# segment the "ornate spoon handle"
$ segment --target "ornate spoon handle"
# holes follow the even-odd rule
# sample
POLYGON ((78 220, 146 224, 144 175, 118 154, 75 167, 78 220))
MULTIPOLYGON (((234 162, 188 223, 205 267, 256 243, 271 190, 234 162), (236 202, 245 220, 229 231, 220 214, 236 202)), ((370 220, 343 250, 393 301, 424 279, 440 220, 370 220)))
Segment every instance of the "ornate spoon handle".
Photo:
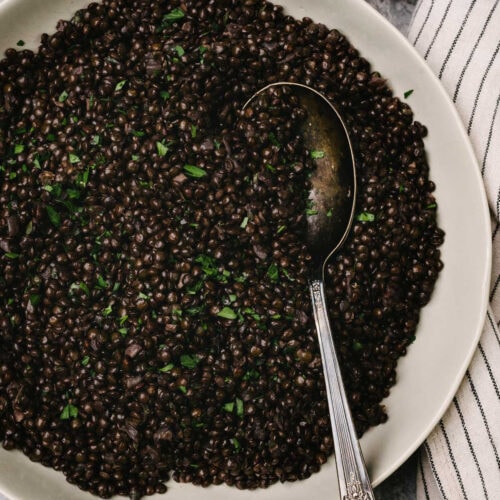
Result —
POLYGON ((375 500, 374 495, 354 427, 344 388, 340 369, 332 337, 331 330, 326 308, 323 279, 315 279, 309 283, 324 372, 334 444, 336 462, 340 491, 342 500, 375 500))

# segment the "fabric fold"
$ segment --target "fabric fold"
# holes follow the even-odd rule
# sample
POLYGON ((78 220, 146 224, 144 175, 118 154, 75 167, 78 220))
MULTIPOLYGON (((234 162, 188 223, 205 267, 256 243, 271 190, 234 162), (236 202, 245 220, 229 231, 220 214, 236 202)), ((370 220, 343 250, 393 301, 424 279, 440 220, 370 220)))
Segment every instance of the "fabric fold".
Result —
POLYGON ((444 416, 421 448, 417 476, 417 499, 495 499, 500 491, 500 336, 498 326, 500 315, 500 121, 499 113, 500 95, 500 0, 421 0, 416 7, 409 31, 408 37, 441 81, 456 106, 474 148, 484 182, 492 219, 493 256, 490 303, 482 334, 475 354, 458 391, 444 416))

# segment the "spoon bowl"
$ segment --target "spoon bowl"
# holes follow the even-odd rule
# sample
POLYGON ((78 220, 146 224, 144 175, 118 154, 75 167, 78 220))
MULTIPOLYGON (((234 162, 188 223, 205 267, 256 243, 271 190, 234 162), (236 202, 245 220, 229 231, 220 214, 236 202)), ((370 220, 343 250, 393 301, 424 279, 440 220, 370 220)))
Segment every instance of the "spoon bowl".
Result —
POLYGON ((367 500, 375 499, 357 437, 344 388, 341 371, 336 353, 327 312, 324 289, 324 268, 327 261, 341 246, 347 237, 354 217, 356 194, 356 179, 354 155, 347 129, 335 107, 319 92, 305 85, 288 82, 279 82, 266 86, 253 95, 244 106, 244 110, 253 100, 268 94, 273 100, 273 104, 278 100, 281 92, 286 92, 296 98, 306 117, 301 124, 300 130, 305 146, 316 161, 316 167, 311 175, 308 199, 306 242, 311 258, 308 274, 309 285, 322 360, 330 414, 340 492, 342 500, 367 500))

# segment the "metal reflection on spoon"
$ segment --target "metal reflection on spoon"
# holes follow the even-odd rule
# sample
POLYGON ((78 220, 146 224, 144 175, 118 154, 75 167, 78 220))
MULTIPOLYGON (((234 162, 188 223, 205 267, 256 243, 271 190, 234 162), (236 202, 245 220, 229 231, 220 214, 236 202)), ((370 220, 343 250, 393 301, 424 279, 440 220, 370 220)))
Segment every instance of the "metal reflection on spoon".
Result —
POLYGON ((319 92, 305 85, 289 82, 280 82, 266 86, 253 95, 242 108, 248 107, 254 100, 267 94, 276 97, 281 92, 294 95, 307 114, 300 131, 307 149, 315 153, 316 167, 310 179, 309 202, 312 209, 308 211, 306 239, 311 261, 308 271, 309 284, 325 379, 334 444, 339 485, 342 500, 373 500, 374 495, 355 430, 347 400, 328 318, 324 289, 324 269, 326 261, 339 249, 348 235, 354 216, 356 193, 355 161, 347 130, 339 114, 332 104, 319 92))

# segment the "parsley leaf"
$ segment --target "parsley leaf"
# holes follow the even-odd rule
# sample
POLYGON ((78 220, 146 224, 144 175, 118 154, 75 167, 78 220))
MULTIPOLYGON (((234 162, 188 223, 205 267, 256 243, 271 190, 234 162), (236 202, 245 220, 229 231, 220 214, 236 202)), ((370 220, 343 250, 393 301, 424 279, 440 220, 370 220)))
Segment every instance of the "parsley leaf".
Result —
POLYGON ((230 308, 226 306, 227 307, 222 308, 217 314, 217 316, 218 316, 225 319, 233 320, 237 318, 237 314, 230 308))
POLYGON ((157 150, 159 155, 163 157, 164 156, 166 155, 168 151, 168 147, 164 144, 161 142, 157 141, 156 144, 157 150))
POLYGON ((183 168, 189 176, 196 178, 200 178, 208 174, 206 172, 204 169, 193 165, 186 164, 183 168))
POLYGON ((165 373, 170 371, 174 368, 174 364, 172 363, 170 363, 164 366, 165 367, 159 368, 159 370, 160 372, 165 373))
POLYGON ((375 215, 371 213, 367 212, 361 212, 356 216, 356 220, 363 222, 373 222, 375 219, 375 215))
POLYGON ((196 367, 200 360, 196 357, 191 355, 181 355, 180 359, 181 365, 187 368, 191 369, 196 367))
POLYGON ((325 155, 324 151, 317 150, 313 150, 312 152, 311 150, 311 158, 314 159, 321 159, 325 157, 325 155))
POLYGON ((59 227, 61 222, 61 218, 59 213, 52 207, 48 205, 47 204, 46 209, 49 219, 51 222, 55 227, 59 227))
POLYGON ((115 91, 120 91, 124 87, 127 82, 127 80, 123 80, 119 82, 118 82, 115 87, 115 91))
POLYGON ((62 91, 58 98, 58 102, 62 103, 63 102, 67 99, 69 95, 67 91, 65 90, 63 91, 62 91))
POLYGON ((60 419, 62 420, 66 420, 72 418, 76 418, 78 415, 78 408, 70 403, 68 403, 64 408, 60 415, 60 419))
POLYGON ((185 14, 183 10, 179 8, 176 8, 171 11, 165 15, 163 17, 163 21, 170 22, 174 22, 179 20, 185 17, 185 14))

